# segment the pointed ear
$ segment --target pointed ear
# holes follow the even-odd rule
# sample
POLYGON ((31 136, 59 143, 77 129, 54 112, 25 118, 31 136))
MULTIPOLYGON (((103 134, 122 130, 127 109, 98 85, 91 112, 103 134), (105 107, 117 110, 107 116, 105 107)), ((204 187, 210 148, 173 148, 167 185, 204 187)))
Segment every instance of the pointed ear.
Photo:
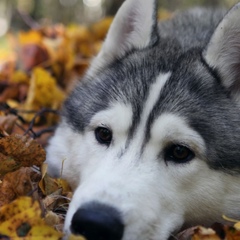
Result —
POLYGON ((220 23, 214 33, 204 53, 204 57, 209 65, 217 70, 222 80, 222 84, 230 91, 234 98, 240 99, 240 3, 238 3, 229 11, 220 23))
POLYGON ((157 25, 157 0, 125 0, 125 1, 120 8, 115 17, 104 42, 102 48, 97 56, 93 61, 88 72, 89 75, 94 75, 105 66, 109 64, 113 61, 124 56, 130 51, 134 49, 142 49, 153 44, 158 40, 157 25))

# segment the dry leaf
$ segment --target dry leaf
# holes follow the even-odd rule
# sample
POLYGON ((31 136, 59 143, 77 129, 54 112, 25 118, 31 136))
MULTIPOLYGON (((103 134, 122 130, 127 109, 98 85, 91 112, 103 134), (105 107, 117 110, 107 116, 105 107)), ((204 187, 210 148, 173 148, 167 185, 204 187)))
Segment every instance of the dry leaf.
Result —
POLYGON ((28 75, 24 72, 20 70, 18 70, 14 72, 10 80, 11 82, 16 83, 29 84, 29 80, 30 80, 28 75))
MULTIPOLYGON (((55 192, 59 189, 59 187, 55 179, 51 178, 47 173, 47 164, 45 163, 43 163, 41 167, 42 178, 41 179, 39 183, 39 186, 41 190, 44 195, 49 195, 55 192)), ((62 190, 61 191, 62 193, 62 190)))
POLYGON ((17 170, 18 169, 21 167, 21 164, 13 159, 11 156, 6 156, 0 152, 0 177, 4 176, 6 173, 17 170))
POLYGON ((8 136, 1 138, 0 139, 0 176, 5 174, 8 172, 13 171, 21 167, 21 166, 28 167, 34 165, 40 166, 42 164, 46 157, 46 155, 45 151, 36 141, 25 136, 13 135, 9 136, 8 136))
POLYGON ((18 38, 20 45, 35 44, 41 44, 43 36, 42 38, 42 36, 41 32, 37 30, 30 30, 32 31, 24 32, 19 32, 18 38))
POLYGON ((55 213, 51 211, 48 211, 46 214, 44 219, 46 224, 53 227, 56 225, 60 224, 61 219, 60 219, 59 215, 58 215, 55 213))
MULTIPOLYGON (((31 82, 30 80, 30 85, 26 101, 23 107, 27 110, 39 110, 44 107, 47 108, 58 109, 63 101, 65 97, 65 95, 62 90, 58 87, 56 81, 47 71, 42 68, 35 68, 32 73, 31 82)), ((31 121, 34 116, 34 114, 24 114, 23 116, 26 120, 31 121)))
POLYGON ((58 201, 61 197, 62 193, 62 189, 59 189, 54 192, 46 196, 43 200, 43 204, 45 208, 45 209, 49 210, 53 210, 57 204, 58 201))
POLYGON ((68 238, 67 240, 88 240, 82 236, 78 236, 71 234, 68 238))
POLYGON ((0 207, 4 205, 5 204, 9 203, 15 199, 20 196, 25 196, 30 193, 33 189, 32 183, 30 177, 30 173, 33 171, 29 168, 20 168, 20 169, 14 172, 9 173, 5 175, 0 186, 0 207))
POLYGON ((5 135, 11 134, 15 124, 18 118, 17 116, 10 114, 6 116, 0 116, 0 134, 1 132, 5 135))
POLYGON ((239 232, 240 230, 240 222, 236 222, 238 223, 234 224, 234 228, 238 230, 239 232))
POLYGON ((192 236, 192 240, 223 240, 221 239, 230 240, 239 240, 240 238, 240 231, 235 228, 231 226, 229 226, 223 225, 219 223, 215 223, 211 228, 205 228, 200 226, 195 229, 194 231, 194 235, 192 236))
POLYGON ((17 214, 29 208, 31 208, 35 206, 37 204, 29 197, 22 197, 17 200, 16 200, 9 204, 5 205, 4 206, 0 208, 0 223, 4 222, 7 220, 12 218, 13 217, 17 214))
POLYGON ((213 229, 209 228, 205 228, 200 226, 194 230, 194 236, 193 234, 192 240, 221 240, 220 238, 213 229))
POLYGON ((58 232, 49 226, 45 224, 41 216, 41 210, 38 202, 34 201, 30 198, 26 197, 21 197, 11 203, 0 208, 0 234, 11 238, 15 238, 24 237, 27 239, 54 239, 54 240, 62 238, 62 234, 58 232))
POLYGON ((113 18, 111 17, 107 17, 94 24, 90 27, 90 29, 93 35, 95 40, 104 40, 105 37, 111 24, 113 20, 113 18))

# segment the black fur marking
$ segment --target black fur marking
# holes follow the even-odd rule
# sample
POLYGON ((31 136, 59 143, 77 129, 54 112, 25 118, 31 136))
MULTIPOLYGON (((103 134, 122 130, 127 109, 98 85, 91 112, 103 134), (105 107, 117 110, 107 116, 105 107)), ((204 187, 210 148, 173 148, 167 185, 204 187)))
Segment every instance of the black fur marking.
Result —
MULTIPOLYGON (((150 137, 150 129, 155 119, 164 113, 174 113, 187 119, 189 125, 197 131, 202 137, 206 143, 207 149, 206 157, 211 168, 220 169, 231 173, 240 170, 240 112, 238 106, 230 97, 227 90, 221 85, 221 79, 216 70, 210 68, 202 57, 202 53, 223 13, 221 11, 213 16, 211 11, 207 13, 199 33, 204 33, 200 37, 190 38, 199 32, 194 26, 184 30, 185 22, 190 22, 194 16, 187 15, 185 20, 178 21, 178 17, 171 21, 164 22, 159 25, 160 29, 161 37, 159 41, 145 49, 139 50, 133 50, 129 52, 121 59, 116 60, 100 73, 93 79, 84 80, 78 84, 71 95, 66 102, 64 107, 63 116, 75 131, 84 131, 94 115, 98 112, 108 108, 110 104, 118 101, 132 105, 133 113, 132 125, 128 137, 126 148, 133 138, 139 124, 144 105, 149 93, 150 86, 156 79, 160 73, 172 72, 171 76, 162 90, 156 105, 150 114, 145 131, 146 137, 141 149, 143 149, 150 137), (182 32, 179 36, 177 35, 180 30, 182 32)), ((196 22, 199 27, 201 25, 197 17, 191 22, 196 22)))

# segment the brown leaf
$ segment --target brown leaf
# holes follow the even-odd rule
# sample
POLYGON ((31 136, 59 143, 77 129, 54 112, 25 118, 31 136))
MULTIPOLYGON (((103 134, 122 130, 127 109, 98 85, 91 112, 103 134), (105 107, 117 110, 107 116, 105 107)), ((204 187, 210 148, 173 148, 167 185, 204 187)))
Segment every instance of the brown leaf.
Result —
POLYGON ((194 235, 192 236, 192 240, 220 240, 224 239, 229 240, 239 240, 240 238, 240 231, 235 228, 231 226, 224 225, 219 223, 214 223, 211 228, 205 228, 200 226, 195 229, 194 231, 194 235))
POLYGON ((8 136, 0 139, 0 151, 6 155, 14 157, 15 159, 19 159, 19 160, 23 166, 30 166, 35 165, 40 166, 43 162, 45 159, 46 154, 43 148, 34 140, 25 136, 13 135, 12 136, 8 136))
POLYGON ((17 163, 12 157, 8 156, 6 156, 0 152, 0 177, 4 175, 9 172, 19 169, 21 167, 20 163, 17 163))
POLYGON ((220 238, 215 231, 211 228, 205 228, 200 226, 193 231, 195 232, 192 238, 192 240, 221 240, 220 238))
POLYGON ((59 215, 51 211, 48 211, 45 216, 44 220, 47 225, 54 227, 56 225, 60 224, 61 220, 59 215))
MULTIPOLYGON (((59 187, 55 179, 51 178, 47 173, 47 167, 48 167, 46 163, 43 163, 41 167, 42 178, 39 183, 39 186, 41 190, 44 195, 49 195, 53 193, 59 189, 59 187)), ((61 191, 62 193, 62 190, 61 191)))
POLYGON ((5 174, 7 170, 12 171, 13 171, 22 166, 27 167, 34 165, 40 166, 43 162, 45 160, 46 154, 44 150, 36 141, 25 136, 13 135, 5 137, 1 138, 0 139, 0 175, 4 175, 5 174))
POLYGON ((20 57, 21 58, 21 62, 23 66, 23 68, 27 71, 31 70, 34 67, 48 60, 49 58, 49 56, 47 50, 43 46, 35 44, 27 44, 23 46, 22 47, 20 57))
POLYGON ((19 94, 19 89, 18 84, 7 84, 4 89, 1 93, 0 98, 0 102, 4 102, 9 99, 14 99, 18 98, 19 94))
POLYGON ((30 173, 33 171, 29 168, 20 168, 20 169, 14 172, 9 173, 5 175, 1 184, 0 185, 0 206, 2 206, 5 204, 9 203, 15 199, 19 196, 25 196, 28 194, 33 190, 32 183, 30 177, 30 173))
POLYGON ((11 134, 14 126, 18 118, 17 116, 10 114, 6 116, 0 116, 0 133, 3 132, 5 136, 7 134, 5 133, 10 134, 11 134))
POLYGON ((190 240, 193 234, 194 234, 194 230, 198 228, 196 227, 193 227, 186 229, 177 234, 177 235, 176 237, 172 237, 171 239, 184 240, 190 240))

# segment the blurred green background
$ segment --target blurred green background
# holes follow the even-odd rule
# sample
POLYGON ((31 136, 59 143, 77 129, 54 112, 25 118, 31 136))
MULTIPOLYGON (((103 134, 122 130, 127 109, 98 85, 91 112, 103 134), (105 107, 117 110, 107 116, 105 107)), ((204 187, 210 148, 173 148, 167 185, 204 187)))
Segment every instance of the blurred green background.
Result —
MULTIPOLYGON (((67 24, 72 23, 92 23, 102 18, 107 15, 114 15, 118 8, 122 4, 123 0, 0 0, 0 36, 4 35, 11 26, 11 29, 25 29, 29 28, 29 25, 33 25, 40 23, 49 24, 58 22, 59 23, 67 24)), ((159 0, 159 7, 172 11, 179 8, 185 8, 191 6, 201 5, 214 6, 224 6, 229 7, 238 1, 234 0, 165 0, 159 0)))

